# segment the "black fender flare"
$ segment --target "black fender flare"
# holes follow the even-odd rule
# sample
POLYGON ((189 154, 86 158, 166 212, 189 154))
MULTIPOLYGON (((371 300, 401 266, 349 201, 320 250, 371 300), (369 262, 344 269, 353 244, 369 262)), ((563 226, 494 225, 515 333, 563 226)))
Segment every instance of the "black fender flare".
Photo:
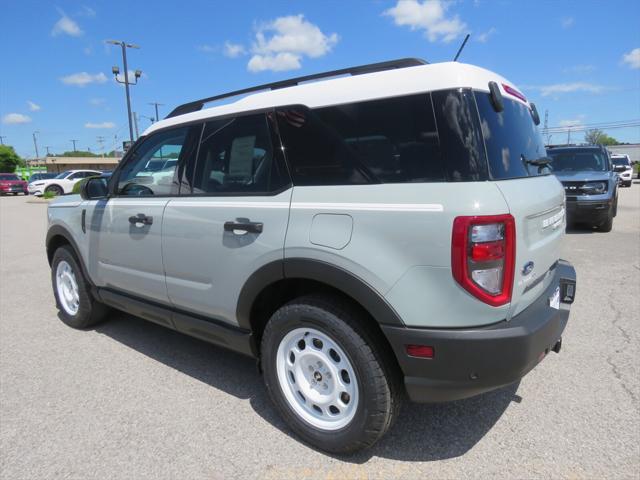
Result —
POLYGON ((289 258, 269 263, 258 269, 247 279, 239 295, 236 312, 237 320, 241 328, 251 329, 250 318, 254 302, 260 293, 268 286, 280 280, 287 279, 300 279, 311 280, 326 284, 343 292, 361 305, 379 324, 401 327, 405 326, 398 314, 382 295, 366 282, 350 272, 338 266, 319 260, 303 258, 289 258))
POLYGON ((54 252, 51 251, 51 242, 56 237, 63 237, 66 241, 73 249, 85 279, 93 289, 95 286, 91 279, 77 244, 72 235, 67 229, 60 225, 53 225, 47 231, 45 243, 49 265, 51 265, 51 261, 54 252))

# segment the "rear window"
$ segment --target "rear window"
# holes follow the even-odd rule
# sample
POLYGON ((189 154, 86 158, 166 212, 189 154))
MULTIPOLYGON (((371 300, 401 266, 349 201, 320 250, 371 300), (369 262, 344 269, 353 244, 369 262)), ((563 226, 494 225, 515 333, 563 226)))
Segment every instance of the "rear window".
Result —
POLYGON ((527 161, 533 161, 543 158, 547 155, 543 140, 527 106, 517 101, 506 98, 503 99, 504 111, 497 113, 491 104, 489 92, 475 92, 475 96, 487 153, 490 174, 492 179, 496 180, 518 178, 550 173, 549 168, 528 164, 527 161))
POLYGON ((552 169, 557 172, 564 171, 607 171, 608 167, 606 155, 600 149, 586 149, 574 149, 550 150, 549 155, 553 160, 551 164, 552 169))
POLYGON ((612 163, 617 166, 630 166, 630 163, 627 157, 611 157, 612 163))
POLYGON ((302 106, 281 109, 277 111, 278 124, 295 183, 299 185, 334 185, 384 183, 403 183, 445 181, 445 175, 439 141, 430 96, 424 94, 397 98, 362 102, 321 108, 310 110, 302 106))

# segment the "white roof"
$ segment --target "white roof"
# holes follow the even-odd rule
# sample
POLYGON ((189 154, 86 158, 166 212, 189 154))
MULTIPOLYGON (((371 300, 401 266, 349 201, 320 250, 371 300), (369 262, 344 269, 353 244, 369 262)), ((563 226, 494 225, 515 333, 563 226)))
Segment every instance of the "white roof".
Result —
POLYGON ((516 101, 521 100, 506 93, 502 87, 503 83, 515 87, 510 81, 488 70, 468 64, 453 62, 444 62, 396 69, 359 75, 334 78, 306 83, 295 86, 251 94, 233 102, 177 116, 154 123, 143 133, 146 135, 156 130, 188 122, 247 111, 287 105, 302 104, 311 108, 406 95, 452 88, 471 88, 488 91, 488 82, 493 81, 499 84, 503 94, 516 101))

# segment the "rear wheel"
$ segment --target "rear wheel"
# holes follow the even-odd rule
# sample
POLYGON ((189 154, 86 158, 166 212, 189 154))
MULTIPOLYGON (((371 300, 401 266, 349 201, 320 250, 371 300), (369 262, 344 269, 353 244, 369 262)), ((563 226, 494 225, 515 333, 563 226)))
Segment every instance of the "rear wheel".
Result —
POLYGON ((293 431, 306 441, 320 449, 335 453, 347 453, 369 447, 382 437, 392 424, 399 410, 401 389, 398 385, 398 379, 388 358, 363 326, 365 320, 355 308, 337 298, 325 296, 308 296, 297 299, 282 307, 270 319, 264 331, 261 346, 265 385, 275 406, 293 431))
POLYGON ((60 312, 60 317, 64 323, 74 328, 81 329, 89 327, 103 320, 108 311, 107 307, 94 299, 90 293, 88 283, 84 277, 74 252, 69 246, 65 245, 55 251, 52 262, 52 284, 57 306, 60 312))
POLYGON ((63 195, 64 193, 63 189, 60 186, 56 185, 49 185, 45 190, 45 192, 50 192, 57 196, 63 195))

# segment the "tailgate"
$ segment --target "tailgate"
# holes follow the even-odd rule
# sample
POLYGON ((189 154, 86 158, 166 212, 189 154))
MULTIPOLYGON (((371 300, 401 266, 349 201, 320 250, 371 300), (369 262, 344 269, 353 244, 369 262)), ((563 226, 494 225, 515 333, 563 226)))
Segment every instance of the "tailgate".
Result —
POLYGON ((514 278, 510 317, 516 315, 532 303, 541 295, 552 280, 553 275, 550 270, 554 268, 560 256, 561 241, 566 229, 564 188, 554 175, 542 176, 500 181, 495 182, 505 199, 516 222, 516 254, 514 278))

